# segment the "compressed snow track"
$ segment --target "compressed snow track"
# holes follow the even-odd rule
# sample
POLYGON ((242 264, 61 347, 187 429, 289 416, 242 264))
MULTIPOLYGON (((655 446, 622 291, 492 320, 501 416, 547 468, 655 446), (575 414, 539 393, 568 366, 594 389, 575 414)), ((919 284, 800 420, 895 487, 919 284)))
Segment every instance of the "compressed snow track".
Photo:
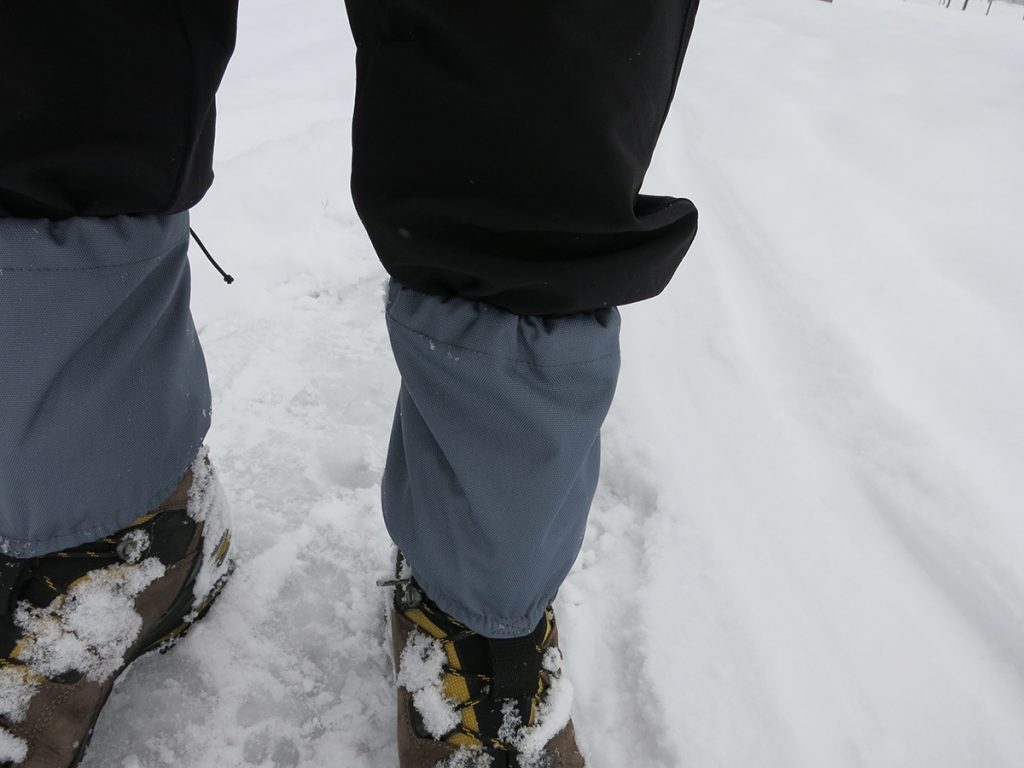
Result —
MULTIPOLYGON (((997 3, 990 17, 897 0, 704 0, 677 102, 646 187, 652 193, 687 193, 702 211, 702 231, 679 276, 662 298, 624 310, 624 379, 605 434, 605 471, 583 553, 557 604, 567 668, 577 689, 576 725, 592 768, 860 768, 1019 768, 1024 752, 1024 482, 1024 386, 1020 182, 1024 175, 1024 29, 1019 8, 997 3)), ((355 216, 347 191, 353 52, 341 3, 322 0, 251 0, 244 4, 238 54, 222 91, 216 186, 192 222, 238 282, 228 289, 201 260, 195 261, 195 307, 217 400, 211 452, 234 507, 238 572, 213 611, 171 655, 140 660, 120 684, 98 727, 84 768, 218 768, 222 766, 395 768, 394 707, 382 595, 372 582, 389 571, 390 546, 380 521, 378 494, 397 382, 383 326, 382 274, 355 216)))

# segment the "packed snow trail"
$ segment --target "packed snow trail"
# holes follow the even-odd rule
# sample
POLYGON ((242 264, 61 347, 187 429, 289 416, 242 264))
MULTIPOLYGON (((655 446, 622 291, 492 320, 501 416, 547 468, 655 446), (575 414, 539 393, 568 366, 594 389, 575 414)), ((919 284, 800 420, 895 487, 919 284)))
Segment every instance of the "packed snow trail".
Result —
MULTIPOLYGON (((699 240, 664 297, 624 310, 624 378, 605 433, 604 475, 583 554, 558 599, 563 643, 577 693, 576 724, 592 768, 822 768, 1019 768, 1024 757, 1024 404, 1023 216, 1024 30, 1019 7, 996 3, 991 18, 898 0, 704 0, 674 109, 647 184, 648 192, 691 195, 703 213, 699 240)), ((238 282, 229 289, 196 259, 194 306, 214 383, 216 414, 209 442, 234 505, 239 571, 214 611, 171 655, 140 661, 120 685, 97 729, 86 767, 151 768, 233 766, 395 768, 394 709, 379 576, 387 572, 390 546, 380 520, 378 492, 397 383, 383 325, 383 275, 354 213, 347 189, 354 55, 342 4, 323 0, 252 0, 243 4, 238 53, 222 90, 216 186, 192 222, 238 282)))

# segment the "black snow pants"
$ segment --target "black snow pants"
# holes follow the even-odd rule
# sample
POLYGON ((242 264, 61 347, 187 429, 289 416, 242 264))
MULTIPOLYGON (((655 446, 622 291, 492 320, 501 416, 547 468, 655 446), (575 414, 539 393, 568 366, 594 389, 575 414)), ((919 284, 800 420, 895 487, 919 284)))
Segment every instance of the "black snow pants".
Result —
MULTIPOLYGON (((699 0, 347 0, 359 52, 352 184, 357 207, 385 268, 403 285, 424 292, 480 299, 521 314, 557 315, 629 303, 653 296, 664 288, 695 235, 696 213, 690 201, 638 194, 670 103, 699 0)), ((211 183, 215 93, 234 44, 236 0, 35 0, 0 6, 0 216, 57 219, 80 215, 165 214, 185 210, 197 203, 211 183)))
MULTIPOLYGON (((392 276, 386 320, 402 382, 381 494, 385 523, 422 585, 441 608, 490 638, 529 635, 577 557, 599 475, 601 426, 613 399, 619 367, 619 306, 651 297, 664 289, 695 235, 696 211, 688 200, 639 194, 670 104, 696 13, 696 0, 347 0, 358 51, 352 182, 355 203, 382 263, 392 276)), ((0 3, 0 328, 0 554, 36 556, 110 535, 164 499, 195 455, 210 425, 210 386, 189 307, 188 213, 212 182, 215 94, 234 46, 237 0, 26 0, 0 3)))

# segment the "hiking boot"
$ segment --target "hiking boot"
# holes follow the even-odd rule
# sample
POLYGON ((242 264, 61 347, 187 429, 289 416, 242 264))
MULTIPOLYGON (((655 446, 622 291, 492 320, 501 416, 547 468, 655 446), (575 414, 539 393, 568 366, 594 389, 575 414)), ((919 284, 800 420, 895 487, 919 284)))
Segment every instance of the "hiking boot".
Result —
POLYGON ((0 765, 4 768, 69 768, 81 762, 95 723, 116 679, 135 659, 152 650, 166 650, 208 611, 234 567, 227 556, 230 542, 223 494, 204 453, 184 476, 171 496, 159 507, 116 534, 82 546, 31 559, 0 558, 0 765))
POLYGON ((572 687, 561 674, 562 659, 558 644, 554 614, 550 606, 534 631, 527 637, 511 639, 486 639, 439 609, 405 570, 400 555, 398 577, 381 583, 395 588, 391 617, 392 640, 398 687, 398 736, 399 768, 584 768, 585 764, 576 744, 570 714, 572 687))

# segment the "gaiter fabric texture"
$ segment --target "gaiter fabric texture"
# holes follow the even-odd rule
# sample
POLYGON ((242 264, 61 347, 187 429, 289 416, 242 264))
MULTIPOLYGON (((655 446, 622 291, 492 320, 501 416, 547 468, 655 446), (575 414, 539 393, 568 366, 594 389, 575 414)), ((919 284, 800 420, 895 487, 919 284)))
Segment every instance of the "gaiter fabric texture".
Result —
POLYGON ((613 398, 619 370, 619 313, 614 308, 556 318, 517 315, 481 302, 422 294, 392 281, 388 295, 387 325, 402 381, 382 490, 385 519, 391 537, 406 556, 419 583, 443 610, 487 637, 517 637, 531 632, 557 591, 579 552, 599 473, 601 427, 613 398))
POLYGON ((159 503, 169 494, 196 454, 210 425, 211 398, 205 363, 189 307, 190 275, 187 258, 188 214, 166 216, 75 218, 60 220, 0 218, 0 471, 0 552, 17 557, 36 556, 91 541, 121 529, 159 503))

